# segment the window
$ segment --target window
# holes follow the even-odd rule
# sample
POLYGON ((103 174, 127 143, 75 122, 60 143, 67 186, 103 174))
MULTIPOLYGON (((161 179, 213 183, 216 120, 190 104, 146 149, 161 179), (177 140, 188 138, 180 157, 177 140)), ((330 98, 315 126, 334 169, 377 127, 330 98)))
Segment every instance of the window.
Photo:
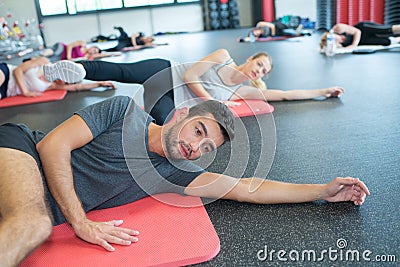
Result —
POLYGON ((42 16, 59 15, 65 15, 78 14, 84 12, 92 12, 110 9, 121 9, 138 7, 155 6, 159 6, 166 5, 187 3, 192 2, 198 2, 201 0, 38 0, 38 7, 42 16))
POLYGON ((137 6, 151 6, 165 4, 170 4, 174 3, 174 0, 124 0, 124 1, 126 7, 137 6))
POLYGON ((124 0, 125 6, 128 7, 146 6, 152 5, 169 4, 174 3, 174 0, 124 0))
POLYGON ((67 13, 67 9, 65 0, 39 0, 39 2, 41 13, 43 16, 50 15, 61 14, 65 14, 67 13))

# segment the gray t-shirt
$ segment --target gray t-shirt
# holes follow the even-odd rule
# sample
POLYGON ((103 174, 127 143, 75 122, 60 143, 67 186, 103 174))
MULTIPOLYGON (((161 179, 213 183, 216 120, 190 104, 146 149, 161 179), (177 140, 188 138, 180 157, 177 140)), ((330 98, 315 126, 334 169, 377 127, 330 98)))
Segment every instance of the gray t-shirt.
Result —
MULTIPOLYGON (((92 133, 94 138, 90 143, 71 152, 71 162, 75 189, 85 211, 108 208, 123 205, 153 194, 171 192, 182 194, 186 186, 205 170, 189 161, 184 160, 176 162, 171 162, 167 159, 149 151, 147 137, 148 127, 153 119, 146 113, 127 96, 117 96, 85 108, 75 113, 86 122, 92 133)), ((65 219, 51 195, 47 191, 55 224, 64 223, 65 219)))

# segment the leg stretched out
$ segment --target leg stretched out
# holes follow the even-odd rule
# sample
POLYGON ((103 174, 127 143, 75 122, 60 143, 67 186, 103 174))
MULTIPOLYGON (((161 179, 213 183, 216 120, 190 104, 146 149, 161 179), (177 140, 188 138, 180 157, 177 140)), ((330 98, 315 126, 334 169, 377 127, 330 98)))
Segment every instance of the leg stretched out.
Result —
POLYGON ((163 59, 150 59, 131 63, 117 63, 102 61, 81 61, 76 63, 71 61, 60 61, 50 65, 45 65, 44 70, 45 78, 50 81, 59 80, 70 83, 79 81, 83 79, 98 81, 110 80, 125 83, 131 83, 142 84, 144 88, 144 103, 146 112, 153 116, 157 124, 163 124, 168 113, 174 108, 173 101, 173 84, 171 72, 171 65, 170 61, 163 59), (165 99, 162 97, 167 94, 165 99))
POLYGON ((164 70, 172 66, 168 60, 160 59, 150 59, 131 63, 117 63, 102 61, 81 61, 77 63, 82 64, 86 72, 85 79, 97 81, 110 80, 125 83, 137 83, 142 84, 151 77, 164 70))
POLYGON ((85 79, 97 81, 106 80, 112 80, 117 82, 142 84, 144 88, 144 103, 145 109, 156 121, 156 123, 160 125, 164 123, 169 113, 174 109, 173 86, 171 71, 171 65, 170 61, 162 59, 150 59, 131 63, 116 63, 101 61, 84 61, 78 62, 84 66, 86 73, 85 79))

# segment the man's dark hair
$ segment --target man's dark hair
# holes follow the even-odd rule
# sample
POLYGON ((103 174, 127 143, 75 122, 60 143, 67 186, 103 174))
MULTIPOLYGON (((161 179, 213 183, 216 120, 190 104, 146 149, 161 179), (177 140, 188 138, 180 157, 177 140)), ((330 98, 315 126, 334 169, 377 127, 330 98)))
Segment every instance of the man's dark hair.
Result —
POLYGON ((231 141, 234 137, 234 118, 233 114, 225 104, 215 100, 208 100, 194 106, 190 108, 187 118, 198 116, 206 116, 210 114, 215 118, 219 125, 220 129, 225 141, 231 141))

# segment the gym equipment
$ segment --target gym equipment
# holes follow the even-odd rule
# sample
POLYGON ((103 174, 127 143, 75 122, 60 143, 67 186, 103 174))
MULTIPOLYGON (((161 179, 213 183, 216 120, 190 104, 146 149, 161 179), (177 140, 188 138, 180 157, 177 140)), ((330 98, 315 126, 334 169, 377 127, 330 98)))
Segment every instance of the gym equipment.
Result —
POLYGON ((385 24, 390 25, 400 24, 400 2, 398 1, 391 0, 387 0, 385 1, 384 10, 384 18, 385 24))
POLYGON ((205 30, 214 30, 223 29, 236 28, 240 27, 239 15, 239 11, 238 6, 236 0, 202 0, 202 4, 204 17, 204 24, 205 30))
POLYGON ((317 1, 317 24, 316 28, 319 29, 323 29, 327 30, 329 29, 335 24, 336 20, 336 8, 335 1, 325 0, 320 0, 322 1, 317 1))

